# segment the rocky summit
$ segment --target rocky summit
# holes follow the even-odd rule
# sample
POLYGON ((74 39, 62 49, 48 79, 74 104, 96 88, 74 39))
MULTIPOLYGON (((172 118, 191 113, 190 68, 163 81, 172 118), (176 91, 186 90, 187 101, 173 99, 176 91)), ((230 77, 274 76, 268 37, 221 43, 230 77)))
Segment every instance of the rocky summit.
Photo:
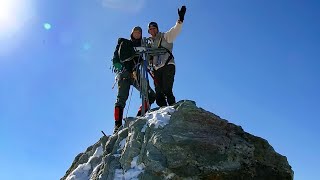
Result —
POLYGON ((63 180, 107 180, 120 179, 118 180, 137 179, 154 180, 167 179, 178 180, 182 179, 191 180, 203 179, 222 180, 292 180, 294 173, 285 156, 279 155, 265 139, 250 134, 244 131, 241 127, 231 123, 210 112, 196 106, 195 102, 188 100, 184 100, 177 103, 173 106, 159 108, 147 113, 145 116, 133 118, 126 118, 124 126, 114 135, 104 136, 96 143, 88 148, 85 152, 78 155, 62 179, 63 180))

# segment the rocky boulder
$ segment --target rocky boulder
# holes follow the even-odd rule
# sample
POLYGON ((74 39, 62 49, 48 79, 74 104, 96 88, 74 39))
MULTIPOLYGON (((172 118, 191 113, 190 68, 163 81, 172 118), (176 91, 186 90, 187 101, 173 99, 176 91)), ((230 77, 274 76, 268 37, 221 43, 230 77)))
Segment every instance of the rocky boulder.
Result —
POLYGON ((104 136, 98 142, 76 157, 73 163, 62 179, 65 180, 75 180, 90 179, 94 180, 133 179, 144 179, 148 180, 153 179, 189 179, 236 180, 293 180, 293 172, 285 156, 278 154, 266 140, 247 133, 241 127, 231 123, 210 112, 196 106, 195 102, 187 100, 183 100, 172 106, 156 109, 142 117, 132 118, 127 118, 124 127, 115 134, 110 136, 104 136))

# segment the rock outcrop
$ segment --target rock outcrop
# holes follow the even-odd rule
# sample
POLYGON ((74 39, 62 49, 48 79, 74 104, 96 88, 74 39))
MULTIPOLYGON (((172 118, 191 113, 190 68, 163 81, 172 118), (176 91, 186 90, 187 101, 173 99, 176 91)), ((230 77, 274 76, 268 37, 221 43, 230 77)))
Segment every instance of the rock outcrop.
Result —
POLYGON ((275 152, 271 145, 265 140, 245 132, 242 128, 227 121, 210 112, 196 106, 195 102, 187 100, 176 103, 176 105, 158 109, 151 112, 142 117, 132 118, 127 118, 124 127, 118 131, 115 135, 102 137, 98 142, 76 157, 70 168, 62 179, 65 180, 75 180, 90 179, 94 180, 135 179, 155 180, 160 179, 201 179, 224 180, 293 180, 293 172, 285 157, 275 152))

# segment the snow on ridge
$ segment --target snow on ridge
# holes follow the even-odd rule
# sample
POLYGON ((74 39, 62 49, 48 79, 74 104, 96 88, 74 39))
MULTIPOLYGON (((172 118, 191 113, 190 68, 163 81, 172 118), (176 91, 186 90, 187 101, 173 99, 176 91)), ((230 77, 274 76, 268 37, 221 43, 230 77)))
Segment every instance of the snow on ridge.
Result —
POLYGON ((118 151, 122 150, 125 146, 127 138, 125 138, 119 143, 119 146, 120 148, 116 150, 118 151))
POLYGON ((97 148, 96 149, 92 157, 99 157, 103 155, 103 149, 102 145, 97 148))
POLYGON ((90 178, 88 178, 89 174, 89 170, 91 169, 91 164, 89 163, 83 163, 85 164, 81 164, 65 179, 68 180, 86 180, 90 178))
POLYGON ((131 169, 128 170, 124 172, 122 169, 116 169, 115 172, 114 179, 117 180, 133 180, 138 179, 139 174, 143 172, 144 172, 145 165, 142 163, 138 165, 137 162, 139 156, 135 156, 137 157, 134 157, 131 163, 131 169))
MULTIPOLYGON (((91 162, 94 157, 99 157, 103 155, 103 148, 101 144, 95 151, 94 153, 89 159, 87 163, 85 163, 78 165, 78 167, 71 172, 67 177, 66 180, 87 180, 89 179, 91 175, 90 176, 89 172, 92 168, 94 169, 97 167, 92 167, 91 162)), ((98 164, 97 166, 99 166, 98 164)))
MULTIPOLYGON (((149 127, 154 124, 155 128, 162 127, 164 127, 167 123, 168 125, 171 115, 175 110, 173 106, 168 106, 166 107, 160 108, 159 110, 152 112, 146 114, 147 122, 147 123, 149 127)), ((145 126, 141 131, 144 132, 145 130, 145 126)))
POLYGON ((141 130, 141 132, 145 132, 147 127, 147 124, 145 124, 141 130))

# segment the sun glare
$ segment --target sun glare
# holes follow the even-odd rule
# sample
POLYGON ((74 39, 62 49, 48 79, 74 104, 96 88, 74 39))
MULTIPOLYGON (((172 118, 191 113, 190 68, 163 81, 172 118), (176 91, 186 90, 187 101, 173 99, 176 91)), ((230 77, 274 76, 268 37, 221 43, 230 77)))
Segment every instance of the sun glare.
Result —
POLYGON ((17 28, 17 26, 16 28, 18 22, 17 21, 16 13, 18 9, 17 8, 18 5, 16 0, 0 0, 0 37, 5 35, 5 34, 10 32, 17 28))
POLYGON ((0 49, 9 48, 11 48, 7 46, 13 43, 18 43, 16 42, 12 42, 14 41, 18 41, 17 35, 18 37, 21 34, 32 17, 32 2, 30 2, 34 0, 0 0, 0 49))
POLYGON ((31 0, 26 0, 22 1, 18 0, 0 0, 0 37, 16 33, 30 18, 31 16, 31 12, 30 8, 31 0))
POLYGON ((0 1, 0 9, 1 7, 0 14, 0 22, 1 24, 6 23, 8 22, 9 18, 9 12, 11 8, 7 2, 4 2, 0 1))

